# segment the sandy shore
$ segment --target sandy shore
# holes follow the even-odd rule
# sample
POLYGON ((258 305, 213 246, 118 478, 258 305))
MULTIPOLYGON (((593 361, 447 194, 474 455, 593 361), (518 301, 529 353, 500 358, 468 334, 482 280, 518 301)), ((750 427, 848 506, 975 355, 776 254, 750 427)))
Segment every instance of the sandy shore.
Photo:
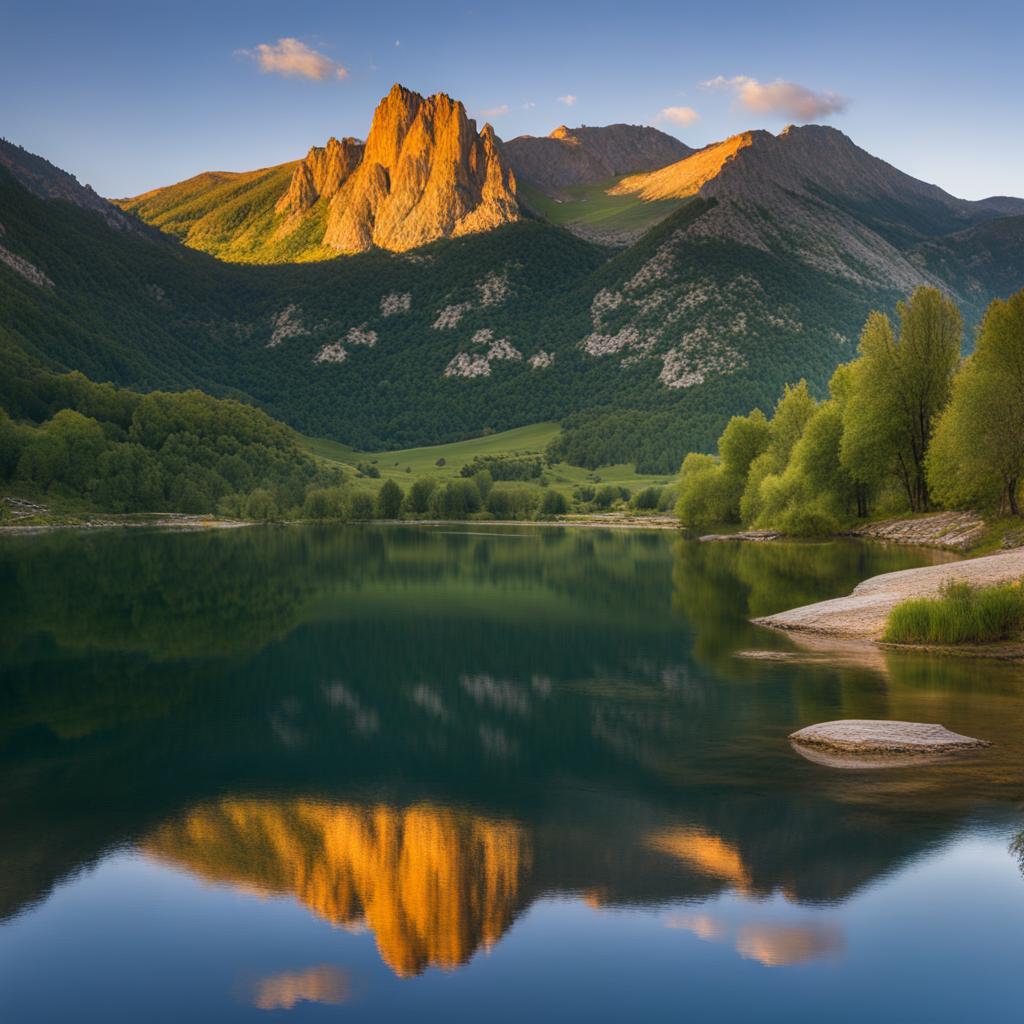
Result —
POLYGON ((879 640, 884 632, 889 614, 897 604, 910 598, 935 596, 948 581, 961 581, 977 587, 988 586, 1020 579, 1024 574, 1024 548, 1018 548, 1008 552, 962 561, 941 564, 883 574, 863 581, 847 596, 813 604, 753 620, 757 624, 774 628, 843 639, 879 640))

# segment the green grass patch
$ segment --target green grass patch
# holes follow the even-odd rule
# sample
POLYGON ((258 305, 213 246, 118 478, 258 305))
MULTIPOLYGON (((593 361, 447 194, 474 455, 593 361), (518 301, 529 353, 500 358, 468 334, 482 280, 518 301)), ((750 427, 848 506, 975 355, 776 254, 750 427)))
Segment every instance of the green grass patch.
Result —
MULTIPOLYGON (((560 431, 558 423, 544 422, 447 444, 390 451, 365 452, 329 439, 300 436, 299 445, 319 459, 354 469, 361 464, 371 464, 380 472, 379 478, 360 478, 360 484, 375 491, 388 479, 393 479, 406 489, 413 480, 424 477, 436 479, 440 483, 459 478, 462 466, 482 456, 542 454, 560 431)), ((665 486, 671 482, 672 475, 638 474, 633 464, 606 466, 593 470, 562 463, 547 466, 543 474, 546 484, 569 496, 576 486, 611 484, 636 492, 652 486, 665 486)))
POLYGON ((685 203, 688 199, 677 199, 646 201, 635 195, 609 195, 607 191, 623 179, 617 177, 599 183, 565 188, 563 200, 555 199, 526 184, 519 183, 519 192, 529 208, 553 224, 564 226, 577 224, 612 232, 644 231, 663 220, 685 203))
POLYGON ((937 598, 911 599, 896 606, 890 614, 883 641, 893 643, 925 643, 946 645, 995 642, 1014 638, 1024 630, 1024 590, 1019 581, 985 588, 973 588, 965 583, 948 583, 937 598))

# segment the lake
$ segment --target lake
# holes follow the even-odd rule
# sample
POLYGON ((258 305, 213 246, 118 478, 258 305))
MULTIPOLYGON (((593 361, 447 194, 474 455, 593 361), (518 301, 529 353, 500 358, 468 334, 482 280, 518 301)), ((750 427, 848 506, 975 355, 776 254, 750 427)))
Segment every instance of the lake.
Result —
POLYGON ((749 625, 748 618, 849 591, 861 578, 949 556, 854 542, 698 545, 668 532, 467 526, 265 527, 197 533, 98 531, 0 538, 0 1018, 11 1024, 63 1021, 437 1020, 1000 1021, 1019 1013, 1024 876, 1013 842, 1024 826, 1024 668, 1010 665, 850 648, 818 649, 749 625), (786 736, 803 725, 843 717, 918 719, 993 741, 991 749, 934 765, 856 771, 812 763, 791 749, 786 736))

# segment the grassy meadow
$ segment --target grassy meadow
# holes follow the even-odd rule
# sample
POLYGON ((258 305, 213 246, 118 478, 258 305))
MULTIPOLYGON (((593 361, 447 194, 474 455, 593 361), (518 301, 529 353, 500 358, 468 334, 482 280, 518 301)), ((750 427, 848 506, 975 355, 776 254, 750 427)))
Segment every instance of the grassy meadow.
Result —
POLYGON ((529 208, 550 222, 559 226, 578 225, 609 233, 646 231, 678 209, 687 199, 645 201, 634 195, 610 195, 606 192, 626 176, 621 176, 594 184, 568 187, 564 190, 567 198, 561 201, 552 198, 525 183, 520 183, 519 191, 529 208))
MULTIPOLYGON (((458 478, 463 465, 482 455, 521 454, 542 454, 561 429, 557 423, 546 422, 447 444, 392 451, 364 452, 328 439, 302 437, 299 445, 319 460, 355 470, 361 464, 374 465, 380 474, 380 478, 362 477, 359 482, 376 491, 389 478, 406 488, 415 479, 427 477, 443 482, 458 478)), ((544 478, 550 486, 570 496, 574 487, 581 484, 608 483, 627 488, 634 492, 648 486, 666 486, 673 478, 666 475, 638 474, 632 464, 607 466, 594 470, 559 463, 545 469, 544 478)))

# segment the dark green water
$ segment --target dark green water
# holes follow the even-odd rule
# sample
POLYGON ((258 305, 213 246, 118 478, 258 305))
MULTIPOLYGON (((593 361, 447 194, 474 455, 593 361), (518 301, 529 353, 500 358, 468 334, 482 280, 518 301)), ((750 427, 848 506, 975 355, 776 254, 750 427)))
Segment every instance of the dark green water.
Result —
POLYGON ((11 1024, 46 1021, 451 1020, 981 1021, 1013 1019, 1019 1004, 1024 882, 1011 842, 1024 825, 1024 672, 1014 666, 852 650, 810 650, 748 624, 748 617, 847 592, 863 577, 936 559, 937 554, 854 544, 700 545, 660 533, 556 529, 350 528, 241 529, 200 535, 138 532, 0 537, 0 1019, 11 1024), (845 716, 935 721, 996 744, 979 755, 924 767, 849 772, 803 760, 785 739, 797 727, 845 716), (743 651, 790 652, 785 659, 737 657, 743 651))

